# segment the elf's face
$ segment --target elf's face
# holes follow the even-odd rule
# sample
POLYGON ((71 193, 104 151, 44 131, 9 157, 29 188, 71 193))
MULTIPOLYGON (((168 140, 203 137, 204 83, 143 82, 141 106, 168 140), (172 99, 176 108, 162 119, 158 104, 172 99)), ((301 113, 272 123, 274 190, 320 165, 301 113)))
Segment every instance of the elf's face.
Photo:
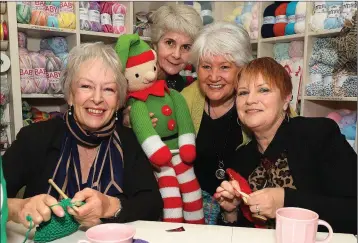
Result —
POLYGON ((125 76, 128 81, 128 88, 130 92, 139 91, 139 90, 143 90, 153 85, 156 80, 157 82, 157 62, 156 57, 155 59, 142 64, 138 65, 128 68, 126 68, 125 72, 125 76))

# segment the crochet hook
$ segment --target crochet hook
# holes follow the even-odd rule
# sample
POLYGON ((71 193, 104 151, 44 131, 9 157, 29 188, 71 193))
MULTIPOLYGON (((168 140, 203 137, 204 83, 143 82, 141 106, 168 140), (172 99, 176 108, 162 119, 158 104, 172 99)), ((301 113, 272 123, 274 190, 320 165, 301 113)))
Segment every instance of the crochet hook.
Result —
MULTIPOLYGON (((52 179, 49 179, 48 181, 51 186, 53 186, 58 193, 65 199, 69 198, 68 197, 56 184, 52 179)), ((78 204, 76 202, 74 207, 73 205, 73 209, 77 212, 78 212, 78 208, 75 206, 81 206, 78 204)))

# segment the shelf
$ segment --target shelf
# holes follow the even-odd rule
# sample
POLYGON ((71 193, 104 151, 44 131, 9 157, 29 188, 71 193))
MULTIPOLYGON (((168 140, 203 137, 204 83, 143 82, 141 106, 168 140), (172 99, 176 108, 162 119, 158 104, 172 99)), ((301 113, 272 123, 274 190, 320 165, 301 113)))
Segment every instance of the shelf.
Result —
POLYGON ((292 35, 282 36, 278 37, 266 38, 261 39, 260 42, 265 43, 273 43, 271 44, 279 43, 295 41, 300 40, 304 40, 304 34, 296 34, 292 35))
POLYGON ((250 40, 250 43, 253 44, 258 44, 258 40, 250 40))
POLYGON ((36 38, 43 38, 55 36, 60 36, 64 37, 76 34, 76 30, 70 29, 64 29, 51 27, 41 26, 26 24, 17 24, 18 30, 19 32, 23 32, 27 34, 29 37, 36 38))
POLYGON ((307 100, 313 100, 320 101, 318 100, 331 101, 350 101, 357 102, 358 98, 356 97, 333 97, 317 96, 304 96, 304 99, 307 100))
POLYGON ((62 94, 22 94, 21 96, 22 98, 33 99, 39 99, 37 98, 44 99, 63 99, 64 97, 64 95, 62 94))
POLYGON ((320 30, 315 32, 315 31, 308 32, 308 36, 315 37, 333 37, 338 36, 341 30, 342 29, 333 29, 331 30, 320 30))

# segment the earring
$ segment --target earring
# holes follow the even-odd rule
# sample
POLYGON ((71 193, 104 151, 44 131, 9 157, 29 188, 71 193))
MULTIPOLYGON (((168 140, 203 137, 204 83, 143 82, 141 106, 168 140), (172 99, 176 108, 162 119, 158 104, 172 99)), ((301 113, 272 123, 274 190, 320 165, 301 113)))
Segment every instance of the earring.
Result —
POLYGON ((73 105, 70 105, 68 109, 68 114, 71 116, 73 113, 73 105))
POLYGON ((237 123, 241 128, 241 125, 239 121, 239 118, 237 116, 237 123))
POLYGON ((116 110, 115 115, 115 120, 118 121, 118 112, 116 110))
POLYGON ((287 120, 288 123, 290 119, 288 112, 286 112, 287 120))

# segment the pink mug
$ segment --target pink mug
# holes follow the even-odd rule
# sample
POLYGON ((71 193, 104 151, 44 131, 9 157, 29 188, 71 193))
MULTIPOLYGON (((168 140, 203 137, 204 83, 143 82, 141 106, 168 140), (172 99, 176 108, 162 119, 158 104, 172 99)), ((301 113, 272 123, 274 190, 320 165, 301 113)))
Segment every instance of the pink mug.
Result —
POLYGON ((318 242, 323 243, 328 243, 333 236, 333 231, 330 225, 326 221, 320 220, 318 214, 310 210, 304 209, 302 208, 289 207, 285 208, 281 208, 276 211, 276 239, 277 243, 314 243, 318 242), (328 228, 329 233, 325 239, 321 241, 317 241, 316 236, 318 225, 323 225, 328 228))
POLYGON ((133 242, 133 238, 136 232, 134 228, 135 227, 133 227, 129 225, 116 223, 106 223, 108 224, 103 224, 92 227, 86 231, 86 238, 89 240, 80 240, 76 243, 131 243, 133 242))

